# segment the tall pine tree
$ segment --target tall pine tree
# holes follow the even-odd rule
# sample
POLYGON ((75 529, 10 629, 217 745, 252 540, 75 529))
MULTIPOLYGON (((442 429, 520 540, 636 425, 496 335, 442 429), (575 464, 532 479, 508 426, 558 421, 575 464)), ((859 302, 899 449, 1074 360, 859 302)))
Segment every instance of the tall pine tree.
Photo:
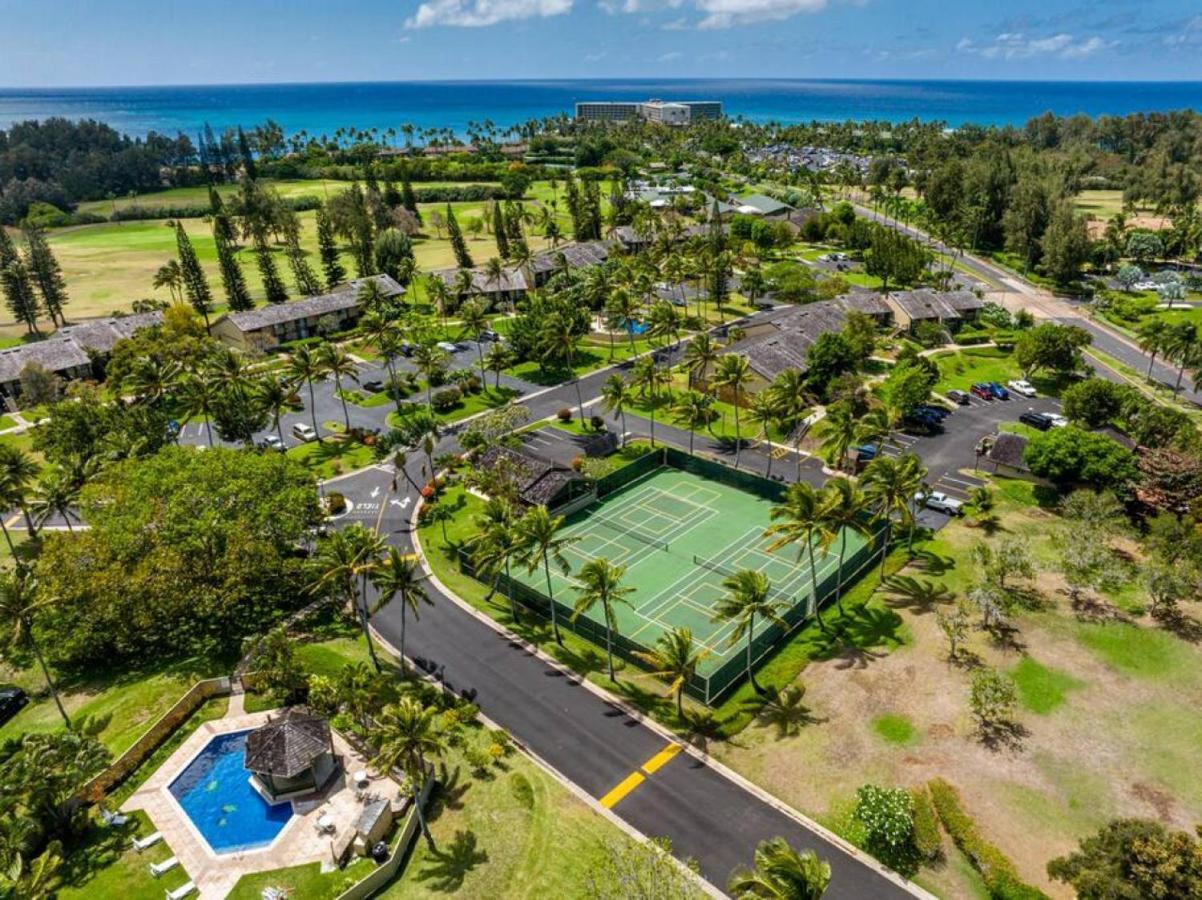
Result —
POLYGON ((446 207, 446 225, 449 239, 456 261, 457 267, 461 269, 471 269, 474 265, 450 203, 446 207))
POLYGON ((191 242, 181 224, 177 219, 173 224, 175 232, 179 262, 183 279, 184 293, 194 310, 203 317, 207 329, 209 325, 209 317, 213 304, 213 299, 207 280, 191 242))
POLYGON ((35 227, 27 227, 24 232, 27 245, 25 264, 27 269, 41 296, 42 306, 55 325, 66 325, 63 308, 69 301, 66 288, 66 282, 60 267, 49 246, 42 231, 35 227))
POLYGON ((210 213, 213 221, 215 238, 218 234, 231 244, 237 245, 237 237, 235 229, 229 215, 225 212, 224 202, 214 187, 210 184, 209 194, 210 213))
POLYGON ((599 240, 602 233, 602 220, 600 190, 598 182, 594 180, 586 180, 584 184, 584 217, 587 224, 587 235, 586 240, 599 240))
POLYGON ((588 221, 578 184, 570 171, 565 178, 565 198, 572 225, 574 239, 578 241, 587 240, 588 221))
POLYGON ((339 254, 332 223, 326 210, 323 206, 317 210, 316 217, 318 245, 327 290, 332 291, 345 280, 346 272, 340 261, 339 254))
POLYGON ((254 305, 247 287, 244 274, 236 257, 232 240, 220 226, 218 217, 214 217, 213 222, 214 239, 224 292, 230 308, 236 311, 250 310, 254 305))
POLYGON ((299 241, 299 229, 293 220, 286 232, 286 254, 298 294, 303 297, 316 295, 321 293, 321 284, 309 263, 299 241))
POLYGON ((0 285, 3 289, 6 304, 16 320, 24 324, 30 334, 40 334, 37 324, 39 305, 33 282, 22 260, 18 257, 4 266, 0 273, 0 285))
POLYGON ((273 304, 286 302, 288 298, 287 290, 280 276, 265 235, 261 233, 255 236, 255 250, 257 263, 267 300, 273 304))
POLYGON ((421 215, 419 210, 415 193, 410 178, 407 167, 402 169, 401 178, 401 187, 402 205, 415 216, 419 224, 422 222, 421 215))
POLYGON ((525 236, 522 227, 522 204, 507 203, 505 208, 504 225, 507 234, 508 242, 511 252, 520 258, 528 255, 525 236))
POLYGON ((510 250, 507 229, 502 206, 499 201, 494 201, 492 208, 492 227, 499 256, 506 260, 510 258, 510 250))
POLYGON ((238 127, 237 132, 238 153, 241 159, 244 178, 249 181, 254 181, 257 177, 257 170, 250 145, 249 140, 241 127, 238 127))

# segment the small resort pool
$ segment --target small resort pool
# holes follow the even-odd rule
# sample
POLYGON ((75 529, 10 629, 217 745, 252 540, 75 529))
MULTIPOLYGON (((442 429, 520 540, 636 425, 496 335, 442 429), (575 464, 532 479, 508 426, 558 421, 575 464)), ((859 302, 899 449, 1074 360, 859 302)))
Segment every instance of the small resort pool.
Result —
POLYGON ((294 814, 290 801, 272 806, 251 786, 249 772, 244 768, 245 748, 248 730, 215 736, 169 785, 169 790, 199 832, 215 853, 228 853, 267 846, 279 835, 294 814))
POLYGON ((646 323, 635 320, 627 320, 625 328, 630 334, 638 336, 643 334, 648 330, 648 326, 646 323))

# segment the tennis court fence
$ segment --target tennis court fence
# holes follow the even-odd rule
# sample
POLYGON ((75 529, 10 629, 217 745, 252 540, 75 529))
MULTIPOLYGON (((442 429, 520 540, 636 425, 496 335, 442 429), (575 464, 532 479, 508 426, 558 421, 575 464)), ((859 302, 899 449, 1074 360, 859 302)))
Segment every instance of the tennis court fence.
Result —
MULTIPOLYGON (((491 587, 495 584, 497 592, 545 620, 552 619, 552 607, 560 628, 576 633, 600 648, 606 645, 606 626, 584 615, 573 619, 573 607, 499 571, 480 571, 467 548, 459 548, 456 560, 461 572, 491 587)), ((814 615, 816 609, 833 599, 839 583, 839 572, 838 568, 822 578, 814 592, 790 597, 780 593, 786 607, 782 615, 782 624, 770 623, 757 627, 751 650, 752 666, 757 666, 780 642, 814 615)), ((684 690, 691 697, 708 705, 714 705, 733 687, 747 676, 746 652, 741 648, 710 671, 696 673, 686 682, 684 690)), ((621 489, 613 486, 602 492, 601 481, 620 475, 628 476, 618 482, 622 488, 665 465, 678 469, 670 455, 696 459, 671 448, 660 448, 597 482, 599 497, 621 489), (631 469, 638 469, 633 475, 626 472, 631 469)), ((854 582, 875 559, 886 530, 882 525, 865 543, 846 557, 843 566, 845 587, 854 582)), ((617 657, 644 669, 649 667, 643 655, 653 652, 653 648, 616 632, 611 636, 613 652, 617 657)), ((694 460, 740 476, 749 475, 703 460, 694 460)), ((713 477, 706 471, 694 471, 703 477, 713 477)), ((760 478, 767 485, 781 487, 775 483, 760 478)), ((711 563, 707 568, 718 568, 711 563)))

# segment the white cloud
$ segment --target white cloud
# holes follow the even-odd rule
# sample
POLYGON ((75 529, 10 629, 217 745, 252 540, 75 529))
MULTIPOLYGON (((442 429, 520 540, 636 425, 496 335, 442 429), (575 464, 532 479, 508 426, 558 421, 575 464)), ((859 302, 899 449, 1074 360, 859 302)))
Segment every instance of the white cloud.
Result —
POLYGON ((696 7, 707 15, 697 25, 703 29, 720 29, 748 23, 783 20, 804 12, 816 12, 826 8, 827 0, 697 0, 696 7))
POLYGON ((482 27, 506 21, 555 16, 570 12, 574 0, 430 0, 420 4, 415 14, 406 23, 406 28, 422 28, 436 26, 482 27))
POLYGON ((1079 39, 1068 33, 1060 33, 1043 37, 1033 37, 1017 32, 1005 32, 997 35, 989 44, 979 44, 967 37, 961 39, 956 45, 957 52, 975 54, 987 59, 1018 60, 1041 56, 1054 56, 1066 59, 1083 59, 1101 51, 1115 46, 1119 42, 1106 40, 1097 36, 1079 39))

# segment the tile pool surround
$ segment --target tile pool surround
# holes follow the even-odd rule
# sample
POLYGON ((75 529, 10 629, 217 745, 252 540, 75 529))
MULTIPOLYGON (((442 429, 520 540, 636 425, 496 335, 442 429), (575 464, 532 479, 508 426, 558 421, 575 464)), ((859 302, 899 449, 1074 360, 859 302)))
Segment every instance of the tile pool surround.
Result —
POLYGON ((188 823, 214 854, 220 855, 269 848, 295 816, 291 802, 270 805, 250 783, 250 774, 244 767, 246 739, 253 729, 217 734, 199 750, 167 787, 167 792, 179 807, 188 823))

